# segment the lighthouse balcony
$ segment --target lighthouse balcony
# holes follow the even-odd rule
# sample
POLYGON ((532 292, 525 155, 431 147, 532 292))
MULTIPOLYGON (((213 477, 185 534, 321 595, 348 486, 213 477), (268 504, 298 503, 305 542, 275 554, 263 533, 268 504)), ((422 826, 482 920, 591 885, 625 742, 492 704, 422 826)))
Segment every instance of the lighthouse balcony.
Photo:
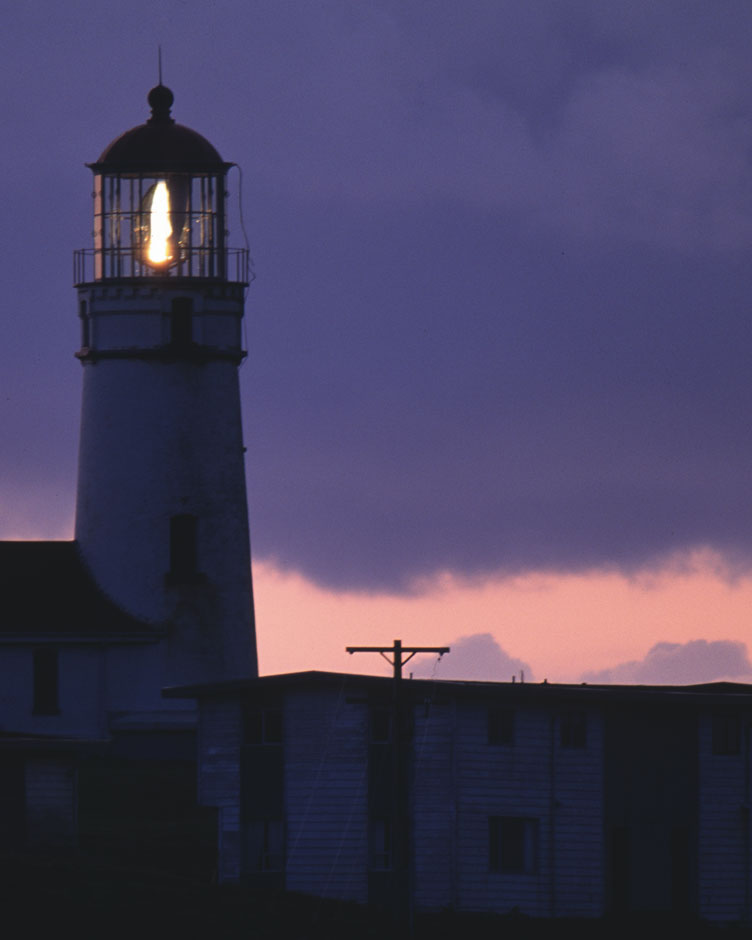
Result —
POLYGON ((170 266, 156 267, 145 262, 142 251, 135 246, 121 247, 81 249, 74 252, 74 283, 76 287, 99 282, 127 281, 132 282, 172 282, 183 279, 221 281, 247 286, 253 278, 247 248, 190 247, 182 249, 178 258, 170 266))

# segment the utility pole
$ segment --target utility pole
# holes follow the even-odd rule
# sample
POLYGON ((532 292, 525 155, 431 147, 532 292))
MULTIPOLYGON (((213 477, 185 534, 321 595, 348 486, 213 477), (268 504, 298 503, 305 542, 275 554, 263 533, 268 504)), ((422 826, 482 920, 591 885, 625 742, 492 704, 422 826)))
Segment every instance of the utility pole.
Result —
POLYGON ((345 647, 349 655, 358 652, 378 653, 393 666, 393 696, 392 717, 393 739, 392 789, 394 813, 392 839, 394 876, 393 891, 393 911, 398 928, 406 928, 407 935, 413 936, 413 908, 410 855, 410 768, 411 718, 402 690, 403 666, 418 653, 434 653, 440 656, 451 651, 449 647, 407 647, 397 638, 391 647, 345 647))

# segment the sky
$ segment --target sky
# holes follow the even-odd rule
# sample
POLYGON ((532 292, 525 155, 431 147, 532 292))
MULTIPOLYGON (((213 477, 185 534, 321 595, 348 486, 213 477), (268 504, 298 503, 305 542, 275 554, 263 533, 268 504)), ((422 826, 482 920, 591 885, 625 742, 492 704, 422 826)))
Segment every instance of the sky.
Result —
POLYGON ((751 289, 752 215, 752 7, 747 1, 469 0, 216 0, 134 0, 126 5, 79 0, 10 4, 0 33, 5 234, 0 264, 5 300, 1 348, 0 538, 72 538, 81 378, 71 252, 91 245, 91 163, 114 137, 149 117, 145 94, 156 81, 158 43, 177 121, 198 130, 242 170, 230 173, 231 244, 243 245, 238 209, 241 205, 256 274, 246 306, 248 356, 241 374, 260 664, 264 673, 310 668, 378 672, 389 669, 377 656, 346 656, 345 645, 408 643, 454 647, 442 660, 414 660, 415 675, 561 681, 647 682, 752 681, 748 642, 752 591, 751 289))

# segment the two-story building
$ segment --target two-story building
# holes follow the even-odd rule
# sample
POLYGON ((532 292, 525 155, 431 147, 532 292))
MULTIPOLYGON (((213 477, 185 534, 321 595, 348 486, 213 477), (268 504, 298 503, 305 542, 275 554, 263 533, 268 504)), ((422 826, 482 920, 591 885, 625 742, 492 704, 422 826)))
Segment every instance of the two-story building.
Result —
POLYGON ((750 820, 752 687, 725 683, 688 687, 638 687, 403 680, 396 701, 394 679, 349 674, 306 672, 169 690, 167 696, 192 696, 199 704, 199 800, 218 809, 220 880, 260 883, 319 896, 380 904, 404 894, 413 910, 512 911, 543 917, 597 917, 611 911, 672 912, 699 916, 711 921, 750 922, 751 867, 750 820))

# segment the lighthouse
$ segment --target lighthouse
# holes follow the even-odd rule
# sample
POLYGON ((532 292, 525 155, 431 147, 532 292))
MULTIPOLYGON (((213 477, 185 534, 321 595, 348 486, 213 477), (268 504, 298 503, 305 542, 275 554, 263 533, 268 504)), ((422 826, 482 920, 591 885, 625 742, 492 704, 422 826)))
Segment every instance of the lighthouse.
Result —
POLYGON ((207 139, 172 119, 173 92, 160 83, 149 92, 150 118, 114 140, 90 167, 93 174, 93 248, 76 251, 74 261, 82 344, 76 355, 84 368, 75 534, 80 559, 98 588, 117 608, 162 635, 158 682, 162 686, 256 676, 257 670, 247 503, 238 369, 245 356, 242 326, 248 278, 248 249, 228 247, 226 226, 227 164, 207 139))

